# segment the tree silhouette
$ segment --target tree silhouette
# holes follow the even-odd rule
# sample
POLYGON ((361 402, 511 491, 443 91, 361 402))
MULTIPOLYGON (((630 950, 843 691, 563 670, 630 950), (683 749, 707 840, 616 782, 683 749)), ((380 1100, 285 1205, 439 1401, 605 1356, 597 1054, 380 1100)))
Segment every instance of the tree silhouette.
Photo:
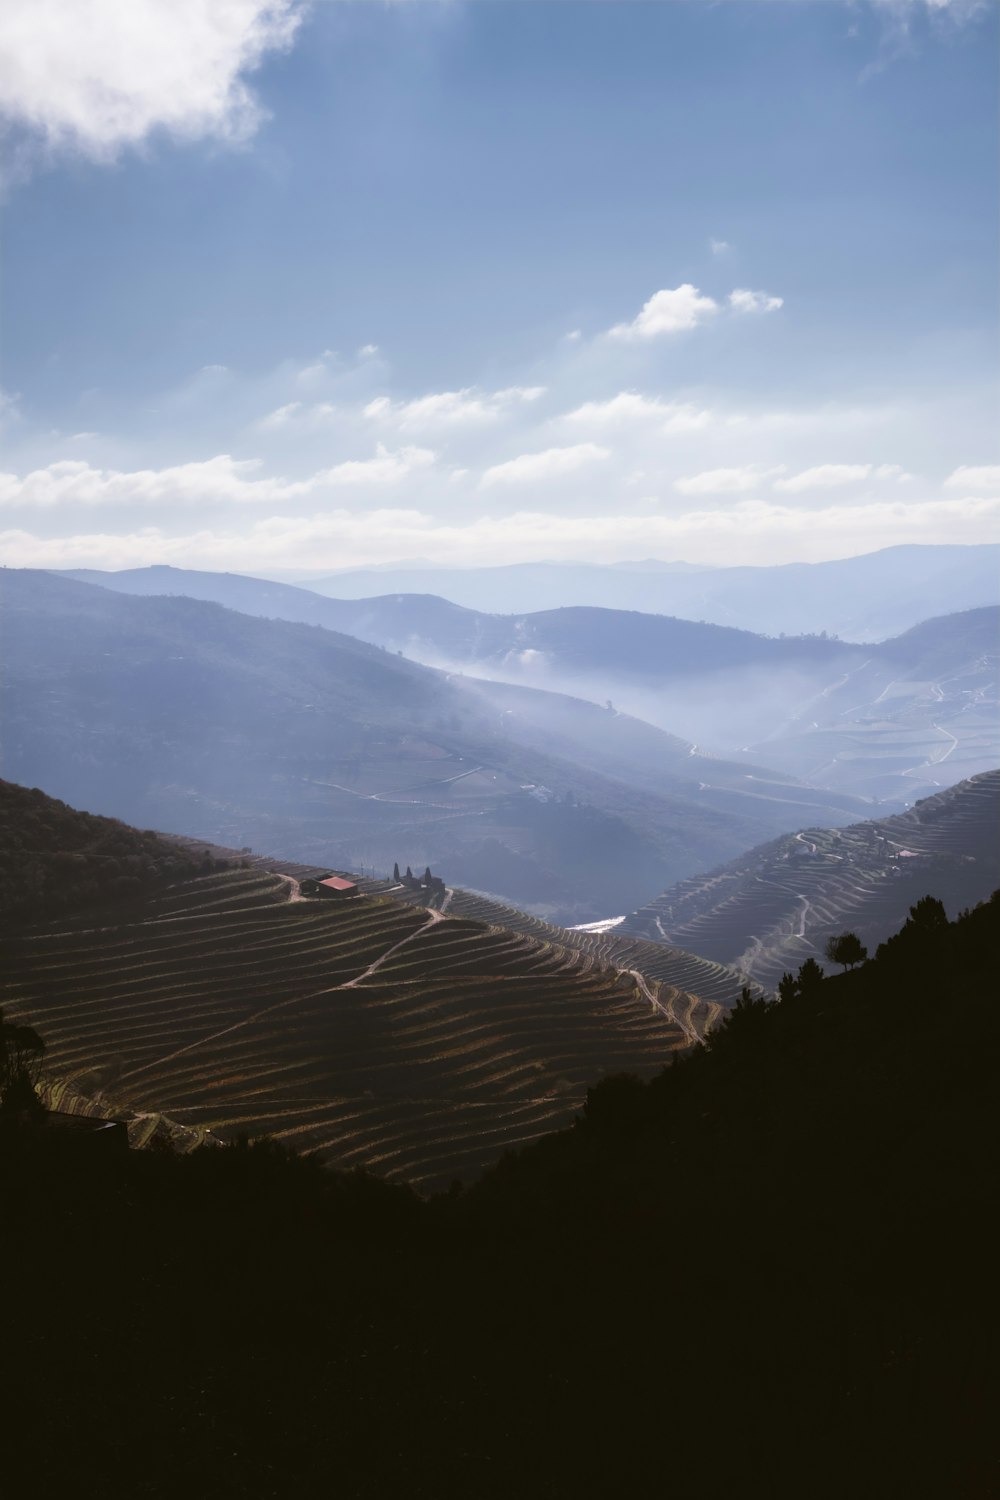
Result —
POLYGON ((797 981, 791 973, 784 972, 778 986, 778 997, 784 1003, 795 999, 798 993, 798 988, 797 981))
POLYGON ((910 915, 905 927, 913 926, 923 931, 931 931, 945 927, 949 924, 943 902, 929 895, 920 899, 915 905, 910 907, 910 915))
POLYGON ((45 1044, 34 1028, 6 1022, 0 1010, 0 1116, 18 1118, 27 1113, 41 1112, 42 1107, 36 1092, 45 1044))
POLYGON ((854 965, 865 961, 868 956, 867 949, 852 931, 829 937, 824 952, 826 960, 839 964, 843 967, 853 969, 854 965))
POLYGON ((808 997, 814 995, 823 982, 824 976, 823 971, 815 959, 810 956, 800 967, 796 981, 798 994, 804 997, 808 997))

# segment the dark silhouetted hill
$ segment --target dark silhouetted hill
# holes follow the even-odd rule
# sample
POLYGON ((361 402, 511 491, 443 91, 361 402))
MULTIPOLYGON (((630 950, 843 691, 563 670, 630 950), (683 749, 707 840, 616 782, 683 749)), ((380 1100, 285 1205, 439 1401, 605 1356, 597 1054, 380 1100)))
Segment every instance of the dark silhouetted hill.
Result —
POLYGON ((0 1270, 5 1288, 3 1391, 5 1475, 43 1495, 73 1490, 117 1500, 209 1494, 251 1500, 329 1495, 550 1500, 669 1491, 699 1500, 745 1495, 977 1500, 995 1493, 997 1139, 995 1117, 997 898, 950 925, 933 898, 921 899, 900 934, 854 973, 801 986, 780 1004, 742 1003, 709 1044, 646 1083, 620 1073, 591 1088, 577 1124, 508 1157, 472 1189, 425 1202, 363 1174, 326 1172, 265 1142, 174 1156, 164 1151, 86 1154, 43 1132, 0 1133, 0 1270))
MULTIPOLYGON (((109 905, 121 906, 158 888, 166 881, 192 876, 206 867, 202 852, 183 850, 152 832, 142 832, 113 819, 82 813, 38 790, 0 780, 0 919, 4 924, 31 919, 40 922, 109 905)), ((208 857, 209 868, 218 863, 208 857)))

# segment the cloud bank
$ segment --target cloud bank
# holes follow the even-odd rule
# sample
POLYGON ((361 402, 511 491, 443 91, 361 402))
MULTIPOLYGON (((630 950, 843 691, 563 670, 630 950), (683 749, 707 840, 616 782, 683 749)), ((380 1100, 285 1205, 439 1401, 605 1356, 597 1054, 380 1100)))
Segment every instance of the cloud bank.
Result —
POLYGON ((721 509, 698 509, 671 516, 608 514, 569 517, 540 512, 480 516, 460 524, 441 521, 424 512, 409 509, 335 510, 308 515, 268 517, 241 531, 203 528, 174 535, 154 526, 122 534, 92 533, 46 538, 15 528, 0 533, 0 548, 8 565, 28 567, 90 566, 120 568, 158 563, 268 573, 274 570, 309 571, 433 557, 438 564, 475 565, 532 561, 556 556, 575 561, 608 562, 643 555, 685 556, 718 564, 773 563, 788 535, 794 537, 798 560, 821 560, 903 543, 954 543, 979 541, 983 527, 1000 524, 1000 498, 838 505, 811 510, 752 499, 721 509))
POLYGON ((302 15, 293 0, 5 0, 0 10, 0 119, 20 128, 51 152, 74 152, 100 162, 112 161, 126 148, 139 146, 158 130, 184 140, 210 137, 235 143, 250 137, 265 114, 246 80, 269 52, 290 47, 302 15))

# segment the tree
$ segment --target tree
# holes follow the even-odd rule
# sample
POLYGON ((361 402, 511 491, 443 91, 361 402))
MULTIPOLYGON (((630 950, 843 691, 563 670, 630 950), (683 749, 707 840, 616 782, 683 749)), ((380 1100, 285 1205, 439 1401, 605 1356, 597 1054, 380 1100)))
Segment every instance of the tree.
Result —
POLYGON ((854 965, 865 961, 868 956, 867 949, 852 931, 829 937, 824 952, 826 959, 843 967, 853 969, 854 965))
POLYGON ((393 880, 399 883, 400 879, 400 872, 398 862, 395 862, 393 869, 393 880))
POLYGON ((764 996, 755 996, 750 986, 744 986, 736 1003, 724 1016, 721 1023, 710 1031, 705 1040, 705 1050, 710 1053, 731 1055, 766 1044, 772 1034, 770 1017, 776 1002, 764 996))
POLYGON ((814 958, 810 957, 800 966, 796 980, 797 992, 800 996, 807 998, 814 996, 822 984, 825 976, 822 969, 814 958))
POLYGON ((920 899, 915 905, 910 907, 910 915, 904 929, 912 926, 924 932, 929 932, 946 927, 948 923, 947 915, 942 901, 929 895, 920 899))
POLYGON ((0 1010, 0 1117, 16 1119, 24 1115, 41 1112, 42 1106, 36 1092, 45 1045, 41 1038, 33 1028, 6 1022, 0 1010))

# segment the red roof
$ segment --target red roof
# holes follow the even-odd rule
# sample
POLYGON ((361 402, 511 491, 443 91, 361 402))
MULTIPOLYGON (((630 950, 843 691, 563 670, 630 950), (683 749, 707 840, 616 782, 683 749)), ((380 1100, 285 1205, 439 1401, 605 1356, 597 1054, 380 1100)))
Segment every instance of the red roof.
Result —
POLYGON ((349 880, 339 877, 331 876, 318 882, 318 884, 324 887, 340 891, 352 891, 357 889, 356 884, 349 880))

